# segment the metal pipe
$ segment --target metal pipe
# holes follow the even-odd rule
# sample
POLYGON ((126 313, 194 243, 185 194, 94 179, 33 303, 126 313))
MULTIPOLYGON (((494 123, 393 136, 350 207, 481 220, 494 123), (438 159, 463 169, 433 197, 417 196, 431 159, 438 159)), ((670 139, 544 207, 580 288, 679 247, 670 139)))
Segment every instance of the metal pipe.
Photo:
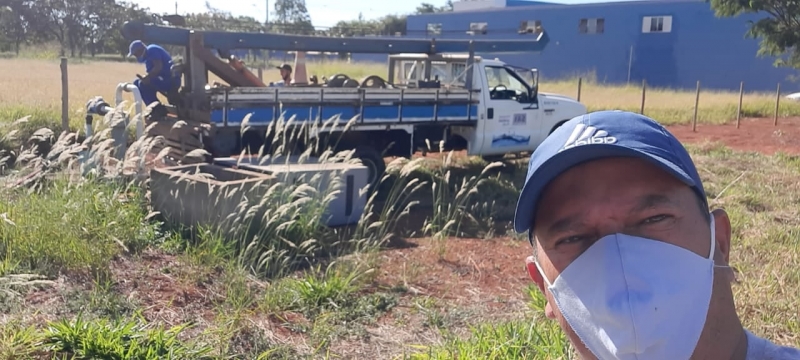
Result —
MULTIPOLYGON (((438 53, 467 52, 472 42, 476 53, 518 53, 541 52, 549 42, 550 38, 546 31, 542 31, 537 37, 520 36, 515 39, 494 39, 488 40, 460 39, 436 39, 384 37, 352 37, 348 38, 260 33, 213 31, 196 31, 203 36, 204 47, 221 50, 243 49, 261 49, 295 51, 309 51, 357 53, 423 53, 427 54, 438 53)), ((190 33, 195 30, 149 24, 138 21, 131 21, 124 24, 121 31, 126 40, 139 40, 167 45, 188 46, 190 33)))
POLYGON ((85 126, 86 138, 89 138, 93 136, 93 130, 92 123, 93 117, 91 114, 87 114, 85 118, 85 126))
POLYGON ((144 119, 143 118, 142 105, 143 101, 138 87, 133 84, 129 83, 119 83, 116 90, 115 99, 115 103, 118 107, 124 100, 122 94, 123 91, 133 93, 134 97, 135 113, 140 117, 136 123, 136 134, 137 140, 143 136, 143 132, 144 128, 143 123, 144 119))

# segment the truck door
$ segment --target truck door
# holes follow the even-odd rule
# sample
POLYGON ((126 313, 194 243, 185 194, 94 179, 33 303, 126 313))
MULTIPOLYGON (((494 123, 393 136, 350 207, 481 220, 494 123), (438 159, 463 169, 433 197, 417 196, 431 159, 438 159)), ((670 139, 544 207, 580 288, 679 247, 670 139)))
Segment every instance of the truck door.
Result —
POLYGON ((483 138, 480 155, 498 155, 528 151, 532 151, 532 144, 536 144, 536 140, 542 130, 539 117, 540 113, 537 102, 529 97, 531 93, 529 86, 523 81, 515 71, 499 65, 484 65, 485 81, 487 87, 482 91, 484 104, 483 131, 483 138))

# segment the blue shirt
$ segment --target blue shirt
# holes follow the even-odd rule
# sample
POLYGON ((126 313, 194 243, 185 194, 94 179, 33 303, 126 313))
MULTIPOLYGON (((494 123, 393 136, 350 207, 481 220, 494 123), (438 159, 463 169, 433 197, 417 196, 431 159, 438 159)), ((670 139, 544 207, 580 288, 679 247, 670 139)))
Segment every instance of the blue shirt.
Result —
POLYGON ((147 48, 143 57, 147 73, 150 73, 154 67, 154 60, 160 60, 162 64, 162 69, 157 75, 165 79, 170 79, 171 77, 172 57, 166 50, 158 45, 150 44, 147 48))
POLYGON ((774 344, 762 338, 761 339, 745 329, 748 342, 748 346, 746 358, 748 360, 789 360, 800 359, 800 349, 780 346, 774 344))

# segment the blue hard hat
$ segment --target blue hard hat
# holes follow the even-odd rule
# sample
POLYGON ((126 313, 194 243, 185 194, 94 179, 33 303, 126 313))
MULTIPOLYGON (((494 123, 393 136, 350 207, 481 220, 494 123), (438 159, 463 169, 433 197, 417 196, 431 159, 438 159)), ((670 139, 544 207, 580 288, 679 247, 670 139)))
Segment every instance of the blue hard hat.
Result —
POLYGON ((620 111, 598 111, 573 118, 565 123, 546 138, 531 156, 526 179, 517 203, 514 219, 514 228, 519 234, 528 230, 530 240, 534 226, 534 220, 539 200, 545 188, 551 181, 570 168, 584 162, 609 157, 637 157, 655 164, 693 189, 707 206, 707 200, 703 185, 692 159, 684 147, 673 134, 654 120, 636 113, 620 111))

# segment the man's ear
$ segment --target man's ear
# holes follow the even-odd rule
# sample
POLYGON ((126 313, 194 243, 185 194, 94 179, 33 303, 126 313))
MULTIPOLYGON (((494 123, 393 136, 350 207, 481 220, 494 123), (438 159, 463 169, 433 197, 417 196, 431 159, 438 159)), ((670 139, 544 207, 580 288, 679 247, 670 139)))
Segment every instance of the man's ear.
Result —
POLYGON ((542 275, 539 271, 537 267, 533 256, 526 257, 526 268, 528 273, 530 277, 537 286, 547 301, 545 308, 545 314, 547 318, 551 319, 555 319, 555 314, 553 308, 545 290, 544 281, 542 275))
POLYGON ((718 248, 724 260, 725 265, 729 264, 730 255, 731 239, 732 236, 730 219, 725 211, 721 209, 717 209, 710 213, 714 216, 715 228, 715 240, 718 248))
POLYGON ((544 294, 545 292, 544 286, 544 282, 541 274, 536 266, 535 261, 533 256, 526 257, 526 268, 528 273, 530 277, 533 281, 538 287, 540 291, 544 294))

